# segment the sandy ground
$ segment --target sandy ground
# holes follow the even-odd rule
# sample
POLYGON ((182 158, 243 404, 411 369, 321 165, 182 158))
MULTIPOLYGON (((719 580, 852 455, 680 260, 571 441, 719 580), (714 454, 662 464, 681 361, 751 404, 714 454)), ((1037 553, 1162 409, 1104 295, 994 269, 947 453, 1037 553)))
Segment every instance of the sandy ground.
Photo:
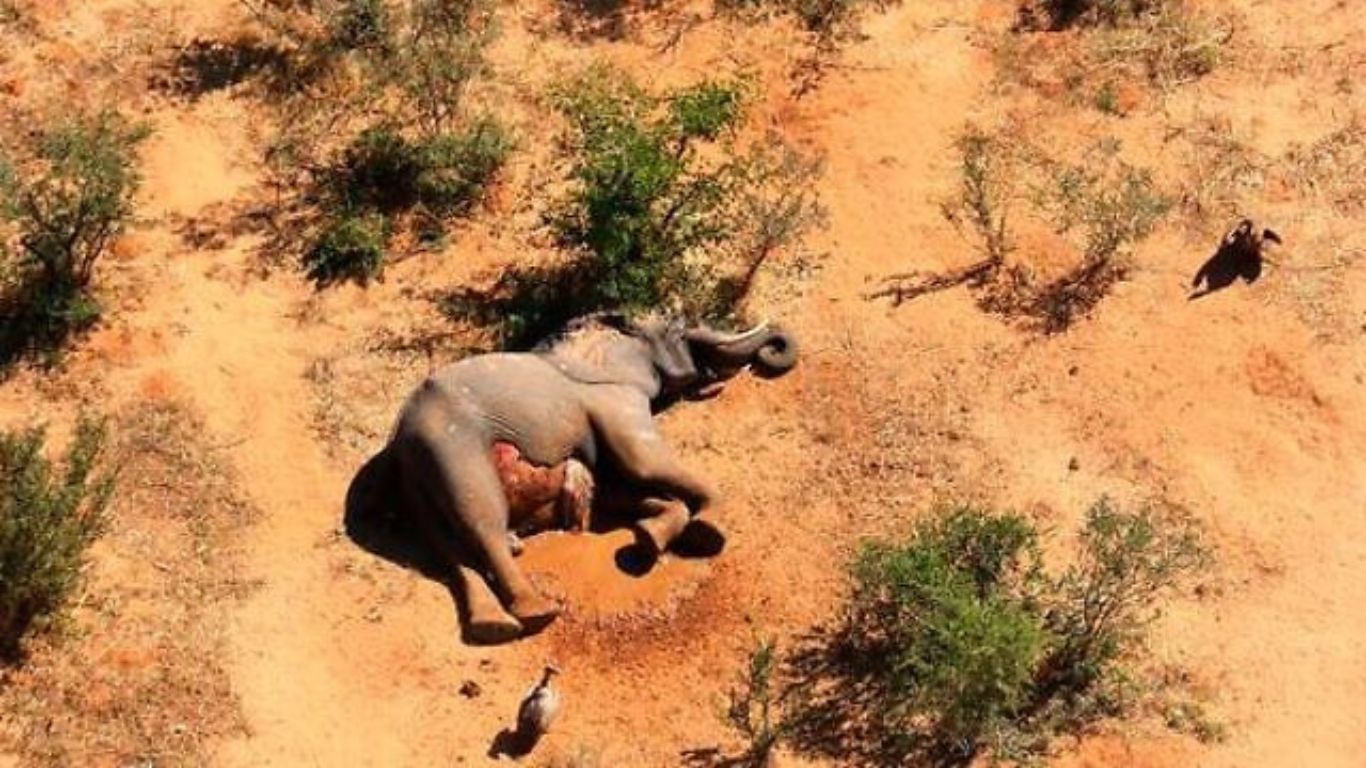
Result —
MULTIPOLYGON (((762 308, 802 336, 808 354, 795 374, 777 381, 737 380, 719 400, 680 407, 663 421, 685 458, 717 479, 727 496, 719 517, 728 547, 714 560, 669 559, 639 580, 616 570, 611 557, 627 534, 538 537, 524 558, 539 582, 566 601, 567 615, 542 635, 499 648, 465 647, 447 588, 360 550, 340 530, 343 495, 407 390, 435 360, 367 352, 373 334, 440 323, 418 290, 461 285, 537 246, 525 234, 522 191, 545 168, 517 159, 493 209, 460 230, 447 253, 405 259, 369 290, 348 286, 318 294, 289 267, 262 270, 255 236, 229 233, 207 248, 181 236, 186 219, 218 223, 259 197, 263 109, 233 89, 190 101, 146 92, 99 65, 92 70, 114 91, 129 90, 157 133, 145 148, 142 224, 101 274, 118 307, 51 384, 28 372, 0 384, 0 423, 18 423, 36 410, 63 415, 82 397, 112 411, 153 399, 187 402, 226 453, 258 518, 244 533, 243 569, 258 586, 229 610, 225 662, 248 732, 212 745, 213 764, 231 766, 482 764, 543 662, 562 667, 566 713, 537 755, 593 753, 603 765, 678 765, 685 750, 731 744, 715 713, 756 634, 787 636, 828 618, 842 587, 838 565, 862 535, 894 530, 941 499, 978 498, 1030 511, 1065 532, 1097 495, 1179 502, 1208 523, 1221 552, 1217 586, 1198 601, 1173 605, 1159 628, 1156 656, 1190 667, 1230 735, 1216 745, 1138 727, 1064 749, 1059 766, 1360 766, 1366 746, 1366 338, 1366 263, 1359 216, 1297 190, 1262 189, 1242 201, 1286 236, 1287 246, 1262 281, 1188 303, 1184 285, 1216 240, 1172 222, 1139 248, 1136 273, 1074 330, 1045 340, 980 312, 962 289, 929 296, 897 308, 862 297, 886 273, 966 264, 973 246, 944 223, 937 203, 955 184, 954 138, 966 121, 1024 113, 1036 131, 1054 138, 1120 132, 1161 172, 1179 179, 1186 158, 1162 144, 1163 127, 1215 115, 1269 157, 1333 132, 1366 107, 1362 84, 1337 93, 1337 78, 1361 76, 1366 47, 1346 33, 1360 25, 1348 2, 1234 2, 1256 50, 1201 82, 1157 95, 1126 120, 1056 106, 997 84, 988 38, 1011 23, 1009 3, 926 0, 878 14, 814 91, 797 98, 781 86, 795 43, 780 25, 749 34, 705 18, 676 39, 671 24, 642 21, 623 41, 556 32, 544 3, 508 9, 494 61, 510 89, 531 88, 559 65, 604 55, 658 83, 687 82, 729 62, 755 62, 775 84, 761 104, 762 120, 828 159, 821 189, 831 224, 812 244, 828 255, 797 295, 774 291, 762 308), (319 398, 350 421, 337 432, 318 429, 319 398), (320 386, 319 360, 336 374, 320 386)), ((20 78, 24 93, 81 86, 43 83, 42 63, 63 57, 99 62, 138 48, 142 24, 175 41, 218 36, 240 23, 233 3, 99 1, 43 10, 44 42, 0 57, 0 75, 20 78)))

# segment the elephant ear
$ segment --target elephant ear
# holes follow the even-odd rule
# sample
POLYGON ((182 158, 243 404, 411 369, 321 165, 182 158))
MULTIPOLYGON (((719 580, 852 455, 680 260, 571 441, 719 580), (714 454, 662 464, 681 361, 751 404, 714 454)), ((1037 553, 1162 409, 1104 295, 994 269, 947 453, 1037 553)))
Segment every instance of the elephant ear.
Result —
POLYGON ((542 342, 533 351, 571 380, 585 384, 608 384, 629 385, 648 390, 652 383, 647 372, 643 375, 638 366, 630 364, 631 359, 639 356, 638 350, 623 348, 623 342, 638 335, 638 330, 625 315, 618 313, 598 313, 572 321, 563 332, 542 342))
POLYGON ((606 384, 633 385, 638 383, 635 377, 611 369, 606 366, 583 360, 573 356, 550 351, 542 355, 544 359, 568 378, 576 382, 586 384, 606 384))

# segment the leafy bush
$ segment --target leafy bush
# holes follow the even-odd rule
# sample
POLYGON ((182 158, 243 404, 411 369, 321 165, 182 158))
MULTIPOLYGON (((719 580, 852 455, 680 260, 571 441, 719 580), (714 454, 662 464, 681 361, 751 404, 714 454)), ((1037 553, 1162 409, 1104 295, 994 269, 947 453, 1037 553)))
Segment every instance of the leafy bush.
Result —
POLYGON ((501 123, 485 115, 458 133, 436 135, 428 139, 419 147, 420 167, 415 186, 416 199, 428 210, 441 215, 463 214, 481 199, 488 184, 513 149, 513 139, 501 123))
MULTIPOLYGON (((471 113, 464 98, 473 81, 486 71, 485 49, 495 32, 492 0, 326 0, 285 11, 263 1, 248 0, 257 17, 292 51, 294 63, 285 69, 308 82, 283 89, 281 125, 285 127, 271 151, 281 189, 303 188, 303 199, 326 224, 317 230, 325 237, 345 233, 344 242, 358 242, 356 219, 371 220, 381 213, 390 221, 384 232, 413 230, 423 240, 440 238, 451 218, 473 210, 514 145, 506 127, 489 115, 471 113), (328 139, 339 131, 351 139, 338 145, 328 139)), ((337 244, 316 242, 307 247, 303 262, 311 268, 317 255, 337 244)), ((358 276, 369 273, 359 269, 343 273, 358 276)), ((328 272, 322 283, 341 278, 328 272)), ((370 225, 366 230, 371 236, 380 229, 370 225)))
POLYGON ((1051 695, 1058 690, 1083 691, 1106 679, 1124 655, 1142 642, 1146 628, 1156 614, 1151 599, 1176 587, 1184 578, 1207 565, 1209 558, 1191 521, 1150 509, 1124 513, 1104 498, 1088 511, 1086 525, 1082 532, 1078 557, 1054 582, 1046 615, 1048 627, 1056 638, 1040 680, 1041 691, 1051 695))
POLYGON ((102 529, 104 511, 113 490, 113 475, 98 470, 106 443, 103 422, 81 419, 60 471, 43 456, 45 437, 42 428, 0 432, 0 660, 16 660, 26 635, 45 624, 65 603, 79 583, 85 550, 102 529))
POLYGON ((389 233, 388 219, 379 213, 346 214, 326 225, 321 234, 304 256, 309 278, 322 285, 345 280, 352 280, 364 284, 382 273, 384 258, 384 246, 389 233))
POLYGON ((844 621, 814 665, 810 655, 791 657, 783 718, 770 731, 789 737, 796 747, 831 751, 830 732, 853 732, 851 750, 881 750, 873 761, 904 762, 915 757, 939 764, 967 764, 984 751, 994 759, 1021 760, 1043 753, 1054 735, 1077 732, 1099 718, 1124 714, 1121 685, 1135 678, 1135 665, 1158 601, 1209 562, 1196 528, 1188 519, 1150 509, 1125 513, 1103 498, 1089 510, 1074 562, 1054 576, 1042 566, 1038 531, 1026 518, 968 507, 945 511, 916 526, 904 541, 867 543, 851 565, 853 586, 844 621))
POLYGON ((772 253, 794 244, 824 216, 812 190, 818 167, 773 137, 743 145, 738 138, 744 92, 743 83, 709 81, 661 96, 649 95, 620 73, 598 67, 556 88, 551 99, 571 124, 564 143, 572 158, 569 190, 546 212, 546 222, 570 260, 556 267, 511 271, 490 291, 461 294, 446 304, 448 311, 462 319, 498 325, 505 344, 518 347, 577 315, 606 308, 634 312, 662 308, 695 317, 721 318, 733 313, 772 253))
POLYGON ((27 352, 55 350, 71 333, 88 327, 99 315, 99 307, 89 290, 97 261, 124 229, 134 213, 134 196, 140 181, 135 164, 135 147, 148 135, 146 130, 109 111, 93 116, 78 116, 42 128, 17 163, 0 156, 0 226, 0 245, 0 322, 0 360, 10 360, 27 352))
POLYGON ((855 585, 850 605, 850 622, 862 629, 863 652, 886 658, 890 713, 901 720, 927 720, 943 751, 966 752, 987 734, 999 731, 1028 700, 1033 673, 1045 649, 1042 623, 1028 598, 1038 576, 1036 533, 1022 517, 993 515, 965 507, 918 526, 905 544, 867 544, 857 557, 852 570, 855 585))
POLYGON ((481 118, 457 134, 438 134, 411 140, 393 126, 381 125, 363 131, 343 152, 332 183, 332 207, 340 210, 369 209, 392 214, 418 205, 431 214, 444 216, 463 212, 478 202, 486 186, 511 150, 511 139, 501 124, 490 118, 481 118))

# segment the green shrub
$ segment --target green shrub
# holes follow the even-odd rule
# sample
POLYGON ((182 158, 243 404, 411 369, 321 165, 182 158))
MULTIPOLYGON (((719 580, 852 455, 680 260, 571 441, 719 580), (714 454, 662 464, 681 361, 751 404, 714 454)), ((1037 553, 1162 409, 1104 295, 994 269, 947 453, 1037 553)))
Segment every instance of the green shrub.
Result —
POLYGON ((493 118, 486 116, 474 121, 460 133, 435 135, 419 146, 420 169, 416 179, 414 192, 417 199, 428 210, 443 216, 465 213, 482 198, 488 184, 515 146, 505 126, 493 118))
POLYGON ((1159 600, 1209 563, 1195 526, 1186 518, 1149 509, 1125 513, 1103 498, 1089 510, 1074 562, 1054 576, 1042 567, 1038 529, 1024 517, 968 507, 943 511, 916 526, 904 541, 866 543, 851 564, 852 589, 844 621, 813 664, 810 653, 789 660, 794 682, 784 691, 785 712, 771 732, 790 737, 796 746, 831 751, 830 733, 849 731, 855 742, 844 746, 875 762, 966 764, 984 752, 994 759, 1026 760, 1044 753, 1053 736, 1079 732, 1100 718, 1123 714, 1126 697, 1137 688, 1137 660, 1159 600))
POLYGON ((1056 639, 1040 680, 1043 691, 1052 695, 1056 689, 1071 691, 1086 690, 1112 673, 1125 654, 1142 643, 1145 629, 1156 615, 1153 597, 1165 593, 1208 564, 1209 557, 1192 522, 1151 508, 1132 512, 1121 511, 1104 498, 1089 509, 1076 560, 1054 581, 1046 622, 1056 639))
POLYGON ((310 223, 325 222, 318 230, 329 242, 315 241, 305 247, 304 262, 311 267, 339 252, 355 257, 366 269, 309 271, 322 284, 346 277, 362 278, 378 262, 371 250, 378 232, 411 232, 422 240, 438 240, 453 218, 473 209, 515 145, 506 127, 492 116, 471 113, 464 98, 473 81, 488 69, 484 50, 495 34, 494 5, 490 0, 326 0, 283 10, 264 0, 246 0, 258 19, 281 39, 281 47, 291 51, 289 71, 310 78, 307 84, 284 89, 280 103, 282 132, 271 151, 279 189, 303 189, 302 201, 313 209, 310 223), (340 152, 332 135, 343 130, 340 152), (386 218, 385 227, 376 226, 380 215, 386 218))
POLYGON ((389 234, 388 218, 378 213, 345 214, 327 225, 304 257, 308 276, 320 285, 349 280, 365 284, 381 274, 383 268, 385 244, 389 234))
POLYGON ((99 307, 89 290, 97 262, 134 214, 134 196, 140 182, 135 163, 135 148, 148 134, 144 127, 131 124, 112 111, 92 116, 77 116, 42 128, 17 162, 0 158, 0 224, 9 224, 0 228, 0 268, 3 294, 0 298, 0 360, 10 360, 24 353, 54 351, 71 333, 88 327, 100 315, 99 307))
POLYGON ((342 50, 364 50, 388 53, 395 47, 392 13, 386 0, 338 0, 325 10, 329 40, 331 44, 342 50))
POLYGON ((575 315, 606 309, 638 312, 660 308, 695 317, 724 317, 734 312, 764 262, 777 250, 795 243, 822 217, 813 192, 815 166, 775 139, 741 146, 735 131, 742 117, 742 83, 709 81, 661 96, 649 95, 617 71, 596 68, 559 86, 552 94, 553 103, 569 119, 570 129, 564 143, 572 159, 569 190, 546 211, 546 222, 570 260, 553 268, 523 269, 508 273, 490 292, 467 293, 447 302, 447 310, 463 319, 498 325, 505 343, 517 346, 553 329, 575 315))
POLYGON ((1013 516, 997 516, 965 507, 918 526, 904 544, 866 544, 853 564, 854 593, 850 603, 851 623, 861 628, 865 652, 884 655, 889 713, 903 721, 927 720, 940 748, 948 752, 969 752, 985 735, 999 731, 1028 700, 1034 672, 1045 650, 1042 623, 1028 598, 1038 574, 1036 534, 1024 519, 1013 516))
POLYGON ((99 469, 106 441, 103 422, 82 418, 60 471, 43 456, 45 437, 42 428, 0 432, 0 659, 14 661, 20 652, 23 639, 32 631, 41 628, 61 609, 80 582, 85 550, 102 529, 105 508, 113 491, 113 475, 99 469))
POLYGON ((417 179, 422 170, 423 160, 419 147, 410 142, 395 126, 380 125, 363 130, 343 151, 336 173, 335 190, 336 206, 343 209, 358 208, 373 208, 391 212, 413 204, 416 199, 417 179))

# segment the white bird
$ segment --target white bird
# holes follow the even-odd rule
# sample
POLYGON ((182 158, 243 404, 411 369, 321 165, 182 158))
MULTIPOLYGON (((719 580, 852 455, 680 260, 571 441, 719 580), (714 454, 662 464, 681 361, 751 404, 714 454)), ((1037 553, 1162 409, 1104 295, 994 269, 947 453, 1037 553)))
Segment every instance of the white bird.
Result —
POLYGON ((559 692, 551 686, 551 678, 560 672, 554 665, 546 665, 541 681, 529 689, 519 708, 517 733, 523 738, 533 743, 549 729, 561 707, 561 698, 559 692))

